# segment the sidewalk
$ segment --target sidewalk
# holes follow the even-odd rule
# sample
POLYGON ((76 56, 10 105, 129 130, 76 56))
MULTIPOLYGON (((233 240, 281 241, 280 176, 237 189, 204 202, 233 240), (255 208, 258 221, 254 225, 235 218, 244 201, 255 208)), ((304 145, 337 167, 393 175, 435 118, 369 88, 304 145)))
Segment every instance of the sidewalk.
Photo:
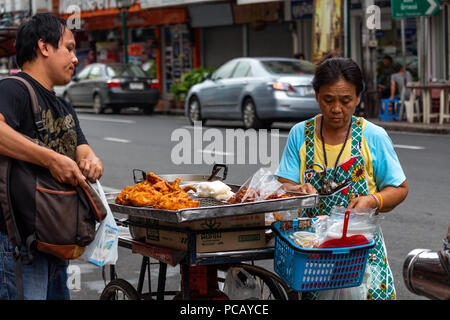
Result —
POLYGON ((405 121, 392 121, 386 122, 380 121, 376 118, 369 119, 369 121, 384 128, 388 131, 392 131, 415 132, 420 133, 443 134, 450 134, 450 123, 445 123, 441 125, 439 123, 435 123, 425 124, 422 122, 409 123, 405 121))
MULTIPOLYGON (((439 123, 435 123, 425 124, 422 122, 409 123, 405 121, 388 121, 390 122, 379 121, 378 118, 369 118, 368 120, 375 124, 385 128, 385 130, 390 131, 414 132, 419 133, 442 134, 446 134, 450 135, 450 123, 445 123, 441 125, 439 123)), ((155 110, 155 113, 163 114, 168 115, 173 115, 184 116, 184 109, 170 109, 168 110, 155 110)))

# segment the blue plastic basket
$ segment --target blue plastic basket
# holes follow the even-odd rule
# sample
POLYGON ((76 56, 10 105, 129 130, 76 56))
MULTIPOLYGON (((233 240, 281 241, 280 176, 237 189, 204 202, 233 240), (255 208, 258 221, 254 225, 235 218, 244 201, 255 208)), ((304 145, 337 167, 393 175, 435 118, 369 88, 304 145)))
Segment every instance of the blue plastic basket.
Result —
POLYGON ((369 251, 369 250, 375 246, 375 240, 372 239, 368 244, 354 247, 332 248, 323 249, 315 248, 308 249, 297 246, 288 236, 298 231, 305 231, 314 232, 311 228, 303 229, 299 227, 299 220, 293 220, 291 228, 281 228, 281 220, 272 224, 272 229, 276 234, 274 257, 274 270, 283 280, 286 284, 294 290, 299 292, 308 291, 325 290, 358 286, 362 283, 369 251))

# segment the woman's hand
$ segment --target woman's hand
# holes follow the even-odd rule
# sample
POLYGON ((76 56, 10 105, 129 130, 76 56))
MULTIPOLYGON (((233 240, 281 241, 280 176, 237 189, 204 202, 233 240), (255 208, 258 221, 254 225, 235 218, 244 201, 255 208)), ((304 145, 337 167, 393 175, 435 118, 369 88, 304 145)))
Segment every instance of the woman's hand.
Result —
POLYGON ((319 192, 309 183, 303 184, 304 185, 299 184, 285 183, 283 184, 283 188, 285 191, 298 192, 302 193, 315 194, 319 192))
POLYGON ((293 181, 280 177, 279 176, 278 181, 282 184, 282 188, 286 191, 306 193, 311 194, 315 194, 319 192, 309 183, 303 184, 299 184, 293 181))
POLYGON ((370 195, 366 196, 362 196, 352 199, 346 208, 352 209, 355 208, 378 208, 378 204, 374 197, 370 195))

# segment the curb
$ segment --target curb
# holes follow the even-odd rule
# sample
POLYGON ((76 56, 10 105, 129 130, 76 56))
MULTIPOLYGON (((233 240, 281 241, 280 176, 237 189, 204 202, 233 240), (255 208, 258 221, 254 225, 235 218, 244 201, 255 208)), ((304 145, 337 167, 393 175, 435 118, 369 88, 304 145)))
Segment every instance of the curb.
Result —
POLYGON ((383 122, 376 119, 367 119, 377 125, 383 128, 388 131, 396 131, 409 132, 422 133, 439 134, 450 135, 450 124, 433 124, 435 123, 428 124, 418 123, 396 122, 383 122))

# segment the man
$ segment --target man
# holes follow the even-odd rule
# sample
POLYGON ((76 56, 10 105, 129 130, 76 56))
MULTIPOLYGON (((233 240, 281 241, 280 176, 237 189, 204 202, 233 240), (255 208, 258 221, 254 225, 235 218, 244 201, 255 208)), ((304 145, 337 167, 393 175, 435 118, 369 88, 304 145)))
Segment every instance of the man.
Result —
POLYGON ((387 55, 386 54, 383 58, 383 66, 379 73, 378 78, 378 91, 381 98, 382 99, 384 99, 389 98, 390 94, 391 76, 394 71, 392 67, 392 64, 393 60, 391 56, 387 55))
POLYGON ((413 81, 412 75, 409 71, 405 71, 401 64, 396 64, 394 67, 395 74, 394 72, 391 76, 390 96, 389 99, 393 99, 395 97, 401 99, 402 90, 405 89, 404 98, 405 100, 409 100, 410 90, 412 89, 406 88, 406 84, 413 81))
MULTIPOLYGON (((36 137, 36 129, 32 112, 30 96, 25 86, 19 80, 7 79, 0 82, 0 154, 15 159, 32 163, 47 168, 56 180, 75 186, 89 187, 86 180, 94 181, 103 175, 103 164, 89 146, 80 126, 75 110, 63 100, 57 97, 52 89, 56 85, 65 85, 70 81, 78 61, 75 55, 75 40, 64 19, 48 14, 37 14, 19 27, 15 43, 17 64, 23 70, 17 75, 29 81, 36 93, 44 125, 44 142, 48 148, 38 146, 21 135, 36 137)), ((33 252, 34 259, 32 265, 22 265, 24 299, 70 299, 67 284, 67 261, 38 252, 33 252)), ((3 216, 0 215, 0 273, 0 299, 17 299, 17 291, 14 270, 15 261, 12 255, 12 246, 8 240, 3 216)), ((11 170, 11 179, 14 179, 14 167, 14 163, 11 170)))

